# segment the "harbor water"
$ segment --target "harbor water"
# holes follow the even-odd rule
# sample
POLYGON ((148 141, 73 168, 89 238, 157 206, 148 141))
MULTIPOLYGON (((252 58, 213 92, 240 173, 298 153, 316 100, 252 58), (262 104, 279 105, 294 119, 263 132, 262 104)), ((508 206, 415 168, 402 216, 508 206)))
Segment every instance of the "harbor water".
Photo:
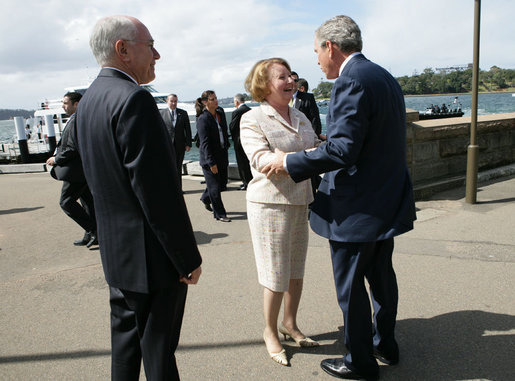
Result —
MULTIPOLYGON (((478 114, 483 115, 505 113, 515 112, 515 97, 510 93, 483 93, 478 95, 478 114)), ((414 110, 423 111, 431 105, 440 105, 444 104, 448 106, 452 104, 456 95, 450 94, 449 95, 407 96, 405 100, 406 107, 414 110)), ((13 120, 4 120, 0 122, 0 143, 12 143, 17 141, 15 129, 13 120)), ((471 94, 458 94, 458 101, 465 116, 471 116, 471 108, 472 98, 471 94)), ((197 147, 193 146, 190 151, 186 153, 185 160, 198 161, 199 155, 197 147)), ((327 113, 327 105, 319 107, 320 116, 322 123, 322 133, 326 131, 325 121, 327 113)), ((235 162, 235 156, 232 146, 229 151, 229 162, 235 162)), ((192 127, 192 137, 196 132, 194 116, 190 116, 192 127)), ((227 119, 229 124, 232 115, 228 112, 227 119)))

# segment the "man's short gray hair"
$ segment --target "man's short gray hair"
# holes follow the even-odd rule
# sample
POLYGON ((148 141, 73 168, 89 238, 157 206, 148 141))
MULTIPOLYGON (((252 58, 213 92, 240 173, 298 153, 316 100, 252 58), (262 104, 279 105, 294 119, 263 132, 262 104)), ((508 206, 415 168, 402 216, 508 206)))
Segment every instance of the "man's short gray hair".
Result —
POLYGON ((234 96, 234 99, 240 103, 245 103, 245 98, 243 94, 239 93, 234 96))
POLYGON ((325 48, 327 41, 330 41, 338 46, 341 51, 346 53, 357 52, 361 52, 362 48, 362 41, 360 29, 353 19, 347 16, 336 16, 322 24, 315 32, 315 37, 319 45, 325 48))
POLYGON ((109 16, 99 20, 94 27, 90 37, 90 46, 95 57, 95 58, 100 66, 111 64, 115 53, 115 44, 117 40, 128 40, 135 39, 137 35, 137 28, 131 19, 126 16, 109 16))

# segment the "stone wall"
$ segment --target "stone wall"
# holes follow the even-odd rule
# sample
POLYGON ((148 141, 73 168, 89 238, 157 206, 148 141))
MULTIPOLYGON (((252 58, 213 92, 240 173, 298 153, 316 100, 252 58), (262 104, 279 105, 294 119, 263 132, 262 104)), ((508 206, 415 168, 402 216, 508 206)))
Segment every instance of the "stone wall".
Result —
MULTIPOLYGON (((467 161, 467 148, 470 142, 470 117, 450 118, 435 120, 419 120, 417 111, 407 109, 407 159, 414 186, 416 200, 426 199, 435 193, 448 189, 459 187, 465 184, 467 161)), ((477 142, 479 146, 478 172, 509 165, 515 163, 515 113, 479 116, 477 126, 477 142)), ((183 173, 193 175, 202 175, 202 171, 197 162, 185 162, 183 173)), ((228 170, 230 178, 235 180, 239 179, 236 163, 231 163, 228 170)), ((509 175, 511 170, 498 171, 503 175, 509 175)))
MULTIPOLYGON (((415 195, 417 199, 425 198, 431 194, 444 189, 462 185, 465 178, 467 165, 467 148, 470 143, 470 131, 471 117, 466 117, 419 121, 417 112, 408 109, 407 138, 407 159, 415 189, 415 195)), ((478 116, 477 129, 477 143, 479 147, 478 164, 478 170, 482 171, 515 163, 515 113, 478 116)))

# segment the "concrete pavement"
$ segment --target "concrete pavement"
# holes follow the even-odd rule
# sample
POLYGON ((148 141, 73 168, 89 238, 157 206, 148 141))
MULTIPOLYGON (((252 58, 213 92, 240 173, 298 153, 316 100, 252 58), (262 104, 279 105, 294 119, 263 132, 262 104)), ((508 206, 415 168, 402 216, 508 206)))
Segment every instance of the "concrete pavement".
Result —
MULTIPOLYGON (((417 202, 418 220, 414 230, 396 239, 394 262, 398 278, 400 298, 397 335, 401 350, 401 363, 393 367, 381 366, 381 380, 515 380, 515 184, 515 176, 479 184, 477 205, 465 205, 463 188, 438 194, 430 200, 417 202)), ((99 251, 73 246, 72 241, 82 236, 81 229, 60 210, 58 203, 61 184, 46 173, 0 175, 0 293, 2 300, 0 316, 0 380, 109 380, 110 346, 108 294, 99 258, 99 251)), ((262 288, 258 285, 251 242, 245 214, 245 192, 238 191, 239 182, 232 183, 222 197, 233 223, 216 222, 199 201, 203 188, 199 177, 184 176, 185 197, 203 259, 203 274, 198 285, 190 287, 180 345, 177 358, 182 380, 333 380, 318 367, 323 358, 341 356, 343 349, 340 333, 343 325, 341 313, 336 302, 327 241, 311 233, 304 289, 298 318, 300 329, 323 344, 317 349, 301 349, 290 341, 284 342, 292 367, 281 367, 268 358, 262 339, 262 288)))

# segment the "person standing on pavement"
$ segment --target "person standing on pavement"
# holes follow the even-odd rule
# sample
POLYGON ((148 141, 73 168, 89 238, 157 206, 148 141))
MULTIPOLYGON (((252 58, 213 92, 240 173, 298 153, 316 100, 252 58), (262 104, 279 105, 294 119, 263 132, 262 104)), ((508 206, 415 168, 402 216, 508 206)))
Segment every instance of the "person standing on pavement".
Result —
POLYGON ((370 61, 361 53, 362 43, 360 28, 349 16, 337 16, 323 23, 315 32, 315 49, 320 67, 328 79, 336 79, 331 95, 327 120, 327 143, 310 152, 287 153, 276 151, 276 158, 261 171, 271 177, 288 173, 296 183, 319 173, 325 173, 311 209, 310 223, 314 232, 329 239, 337 298, 343 313, 345 342, 348 352, 343 357, 323 360, 321 364, 322 369, 333 376, 348 379, 378 379, 379 369, 376 358, 392 366, 399 361, 399 349, 395 336, 395 328, 398 300, 397 282, 392 263, 394 237, 412 229, 416 218, 412 186, 406 162, 406 120, 404 99, 400 86, 388 71, 370 61), (374 313, 372 318, 365 278, 369 284, 374 313))
POLYGON ((178 98, 176 94, 168 94, 167 101, 168 108, 159 110, 163 119, 175 150, 176 163, 180 186, 182 191, 182 164, 184 159, 185 153, 190 151, 192 144, 191 128, 189 118, 187 111, 177 107, 178 98))
POLYGON ((251 234, 259 282, 263 287, 265 329, 263 335, 266 348, 272 360, 284 366, 289 364, 286 353, 279 340, 279 333, 290 337, 302 347, 314 347, 320 344, 301 333, 297 323, 297 314, 301 299, 308 242, 308 205, 313 199, 309 181, 295 183, 287 176, 270 180, 259 171, 274 158, 274 149, 296 151, 315 148, 320 142, 313 130, 309 121, 302 112, 289 106, 294 87, 289 64, 282 58, 271 58, 258 61, 251 70, 245 81, 245 87, 255 101, 261 102, 260 106, 244 114, 241 119, 241 143, 250 161, 254 176, 249 185, 246 196, 248 221, 251 234), (281 305, 284 305, 283 318, 278 326, 278 319, 281 305))
POLYGON ((325 136, 321 134, 322 129, 319 111, 316 101, 313 94, 306 91, 300 91, 298 84, 299 82, 299 77, 296 72, 292 72, 292 77, 294 80, 294 92, 292 100, 292 107, 293 107, 303 112, 310 121, 313 128, 320 140, 325 140, 325 136))
POLYGON ((62 106, 65 112, 69 117, 56 148, 55 155, 46 160, 46 164, 52 167, 50 173, 54 178, 63 181, 60 199, 60 205, 63 211, 80 226, 85 230, 84 235, 82 239, 73 242, 75 246, 85 246, 89 248, 94 245, 98 244, 96 229, 96 223, 93 198, 85 178, 82 166, 82 162, 77 149, 76 142, 75 119, 75 113, 82 95, 77 92, 69 92, 64 95, 62 106))
POLYGON ((242 184, 239 189, 242 190, 246 190, 250 181, 253 179, 248 158, 241 144, 240 137, 240 121, 243 114, 251 110, 245 103, 244 95, 239 93, 234 96, 233 102, 236 108, 233 112, 229 128, 234 145, 234 149, 240 178, 242 180, 242 184))
POLYGON ((206 183, 206 187, 200 199, 208 211, 212 211, 215 219, 222 222, 232 222, 227 216, 226 210, 222 200, 221 193, 224 189, 224 179, 227 179, 227 157, 228 137, 226 125, 223 124, 221 115, 218 111, 218 100, 215 92, 211 90, 206 90, 202 94, 196 101, 197 121, 196 126, 200 144, 199 149, 199 163, 202 168, 206 183))
POLYGON ((110 289, 112 364, 112 380, 139 380, 142 359, 147 380, 180 380, 174 353, 178 345, 188 286, 197 282, 201 274, 201 259, 183 196, 180 190, 174 150, 153 96, 141 86, 155 79, 154 66, 160 56, 154 46, 154 41, 147 27, 136 18, 127 16, 109 16, 98 21, 91 34, 90 43, 94 56, 102 69, 83 97, 76 112, 78 147, 83 162, 84 172, 94 198, 97 215, 99 244, 104 273, 110 289))

